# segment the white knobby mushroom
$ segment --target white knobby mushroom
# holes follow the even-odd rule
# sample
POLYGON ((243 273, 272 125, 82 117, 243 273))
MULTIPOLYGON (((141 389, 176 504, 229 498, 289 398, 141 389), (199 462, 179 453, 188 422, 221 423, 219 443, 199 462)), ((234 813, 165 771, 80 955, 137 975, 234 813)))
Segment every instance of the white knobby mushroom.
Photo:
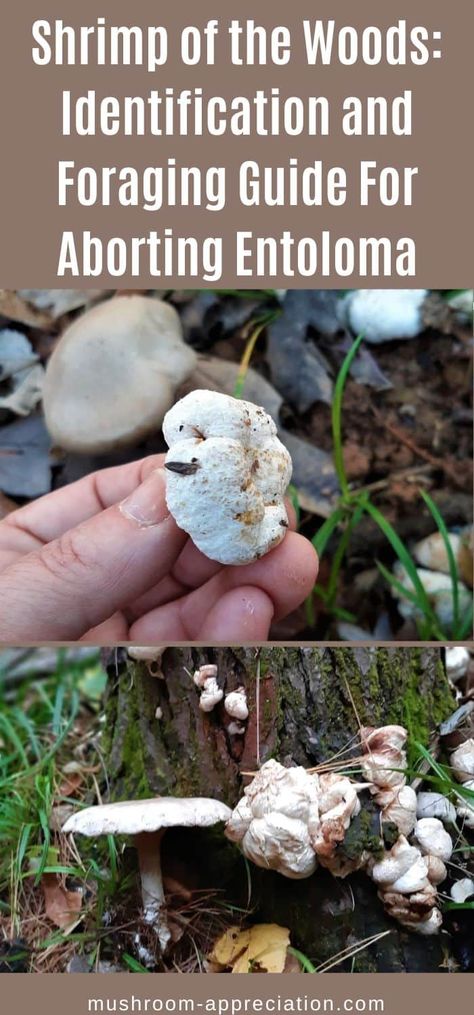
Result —
MULTIPOLYGON (((429 601, 438 619, 443 626, 450 626, 453 621, 453 589, 450 575, 420 567, 417 567, 417 574, 429 601)), ((422 616, 420 609, 412 602, 405 598, 401 592, 395 587, 391 587, 392 594, 397 600, 397 608, 402 617, 408 619, 422 616)), ((457 586, 460 615, 464 613, 472 605, 472 593, 463 582, 458 581, 457 586)), ((393 573, 396 579, 411 593, 415 591, 410 576, 399 560, 393 565, 393 573)))
POLYGON ((141 881, 144 921, 154 926, 162 950, 166 949, 171 937, 164 912, 165 901, 161 867, 161 840, 166 829, 172 827, 208 827, 217 823, 227 821, 232 811, 223 803, 211 798, 191 798, 159 797, 150 799, 130 801, 94 806, 77 812, 68 818, 62 829, 64 833, 79 833, 89 837, 111 834, 132 835, 137 850, 141 881))
POLYGON ((436 818, 449 824, 455 823, 456 818, 456 810, 452 803, 442 794, 433 792, 419 792, 417 796, 417 818, 436 818))
POLYGON ((455 902, 461 904, 474 897, 474 879, 467 877, 458 880, 451 886, 450 893, 451 899, 455 902))
POLYGON ((245 688, 241 686, 234 691, 229 692, 225 697, 224 702, 225 711, 233 718, 244 722, 248 717, 249 713, 245 688))
POLYGON ((291 476, 291 460, 288 452, 278 438, 275 423, 265 411, 252 403, 213 391, 195 390, 175 404, 166 415, 163 425, 163 433, 170 449, 166 457, 167 481, 167 504, 179 527, 188 533, 201 551, 209 558, 224 564, 242 565, 256 560, 281 542, 287 531, 288 519, 284 501, 284 495, 291 476))
MULTIPOLYGON (((468 799, 464 798, 459 794, 460 801, 457 807, 457 816, 462 822, 464 827, 471 829, 474 829, 474 796, 468 799)), ((474 779, 463 782, 464 789, 471 791, 474 795, 474 779)))
POLYGON ((378 343, 392 340, 413 338, 423 330, 423 307, 429 290, 421 289, 359 289, 347 294, 341 303, 340 312, 343 319, 348 323, 354 334, 363 334, 366 341, 370 343, 378 343))
POLYGON ((206 678, 199 700, 199 708, 205 712, 211 712, 217 704, 221 701, 224 696, 224 692, 219 686, 216 679, 214 677, 206 678))
POLYGON ((46 425, 54 441, 62 448, 81 453, 103 453, 125 445, 137 443, 151 432, 159 429, 166 412, 173 403, 176 388, 192 373, 197 361, 195 352, 183 342, 180 319, 174 308, 164 301, 139 295, 129 295, 104 301, 82 314, 66 329, 48 361, 43 392, 43 401, 46 425))
POLYGON ((302 767, 286 768, 272 759, 264 764, 244 792, 244 796, 233 811, 225 830, 226 837, 239 844, 244 854, 258 866, 276 870, 287 878, 298 879, 310 876, 318 864, 310 840, 309 830, 311 817, 318 823, 318 778, 306 772, 302 767))
POLYGON ((442 822, 436 818, 422 818, 417 821, 414 830, 414 837, 420 848, 424 854, 431 855, 439 858, 444 862, 449 860, 453 851, 453 843, 450 835, 444 828, 442 822))
POLYGON ((447 647, 445 652, 446 672, 450 680, 454 683, 462 679, 466 673, 470 663, 470 654, 468 650, 462 646, 455 646, 451 647, 447 647))
POLYGON ((127 646, 127 652, 130 658, 137 661, 159 661, 167 646, 127 646))
POLYGON ((450 761, 450 765, 457 780, 462 783, 466 783, 474 778, 474 738, 470 738, 465 741, 451 754, 450 761))
POLYGON ((194 672, 193 681, 197 687, 202 688, 205 686, 206 680, 216 678, 218 673, 217 665, 212 664, 207 664, 202 666, 194 672))

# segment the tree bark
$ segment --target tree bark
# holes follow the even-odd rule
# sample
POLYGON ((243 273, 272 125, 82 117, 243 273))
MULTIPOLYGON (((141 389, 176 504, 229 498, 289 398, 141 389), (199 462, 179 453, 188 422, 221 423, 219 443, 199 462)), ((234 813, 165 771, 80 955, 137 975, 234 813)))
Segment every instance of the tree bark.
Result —
MULTIPOLYGON (((234 807, 254 771, 269 758, 309 767, 326 761, 356 738, 359 726, 400 723, 408 728, 412 744, 415 739, 427 746, 440 721, 453 711, 454 701, 445 675, 441 650, 436 648, 276 648, 168 649, 162 659, 163 680, 149 674, 147 665, 130 662, 122 649, 108 655, 109 684, 104 745, 108 774, 110 799, 127 799, 161 794, 213 796, 234 807), (221 702, 210 714, 199 710, 199 693, 191 679, 194 669, 205 663, 217 663, 219 683, 227 693, 243 684, 247 693, 249 716, 244 736, 229 736, 229 719, 221 702)), ((389 929, 391 934, 357 955, 347 967, 360 971, 431 971, 439 968, 443 958, 443 937, 421 938, 405 932, 385 915, 372 882, 363 873, 336 880, 320 868, 309 880, 292 881, 250 865, 252 921, 277 922, 290 928, 292 943, 317 964, 370 935, 389 929)), ((205 845, 204 884, 216 884, 238 905, 247 905, 247 872, 238 849, 214 833, 198 838, 205 845)))

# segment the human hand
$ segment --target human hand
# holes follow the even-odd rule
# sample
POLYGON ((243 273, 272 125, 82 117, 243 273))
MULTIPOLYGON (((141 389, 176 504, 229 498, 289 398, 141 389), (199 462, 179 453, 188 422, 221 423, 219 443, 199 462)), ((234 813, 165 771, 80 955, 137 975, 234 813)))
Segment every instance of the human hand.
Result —
MULTIPOLYGON (((0 643, 17 644, 23 642, 87 640, 95 644, 113 644, 124 641, 143 644, 201 641, 234 643, 267 640, 271 622, 287 615, 305 599, 317 578, 318 561, 310 541, 290 530, 281 544, 257 562, 239 567, 224 566, 205 557, 177 525, 166 507, 164 456, 153 456, 124 466, 100 471, 11 513, 0 524, 0 643)), ((295 524, 290 510, 290 529, 295 524)))

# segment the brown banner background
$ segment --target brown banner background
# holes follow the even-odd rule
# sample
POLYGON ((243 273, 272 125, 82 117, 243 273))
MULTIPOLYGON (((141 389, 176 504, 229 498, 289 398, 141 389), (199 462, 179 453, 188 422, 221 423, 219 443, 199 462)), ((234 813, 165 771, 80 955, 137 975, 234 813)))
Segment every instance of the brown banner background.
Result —
MULTIPOLYGON (((119 1007, 119 999, 161 999, 164 1013, 166 1000, 193 998, 196 1012, 218 1012, 217 999, 255 999, 264 998, 319 999, 322 1013, 324 999, 332 999, 334 1012, 345 1011, 344 1002, 349 999, 355 1011, 370 1012, 369 1001, 382 999, 384 1015, 409 1015, 413 1012, 428 1012, 432 1015, 445 1015, 446 1011, 463 1012, 472 1009, 473 974, 442 976, 435 974, 355 974, 329 974, 316 978, 300 974, 230 976, 195 974, 152 974, 147 977, 137 974, 97 974, 91 977, 83 974, 33 974, 1 975, 2 1011, 9 1015, 15 1011, 27 1015, 40 1011, 56 1015, 89 1015, 88 998, 117 999, 116 1008, 109 1006, 109 1011, 128 1011, 119 1007), (215 1007, 205 1006, 208 999, 216 999, 215 1007), (366 1006, 357 1008, 358 1000, 366 1006)), ((248 1015, 259 1009, 247 1004, 248 1015)), ((151 1003, 147 1012, 154 1013, 151 1003)), ((226 1015, 233 1015, 230 1006, 226 1015)), ((177 1006, 167 1009, 180 1011, 177 1006)))
MULTIPOLYGON (((325 229, 355 239, 360 235, 414 236, 417 241, 417 276, 409 279, 315 278, 277 278, 266 284, 295 287, 371 285, 462 287, 471 285, 472 98, 469 83, 474 15, 474 7, 461 0, 417 0, 382 5, 376 0, 362 0, 357 6, 322 0, 315 7, 301 0, 291 2, 222 4, 205 0, 195 9, 185 0, 175 0, 171 6, 153 5, 140 0, 130 3, 84 0, 79 6, 65 5, 63 0, 47 0, 41 5, 27 1, 11 5, 3 18, 0 57, 2 84, 2 120, 0 282, 5 288, 57 286, 56 270, 60 239, 63 229, 88 230, 103 237, 147 234, 151 228, 201 236, 222 234, 231 245, 235 229, 250 229, 261 235, 275 235, 290 227, 297 236, 318 235, 325 229), (293 154, 304 164, 321 158, 327 163, 345 165, 351 176, 362 157, 393 165, 419 165, 415 207, 358 209, 355 199, 339 209, 243 209, 231 196, 225 211, 218 213, 178 208, 161 214, 121 208, 57 208, 57 159, 75 159, 79 164, 160 165, 171 155, 186 163, 234 166, 249 157, 281 165, 293 154), (414 135, 410 138, 347 138, 335 129, 330 138, 261 138, 177 139, 62 138, 58 131, 62 87, 81 93, 95 87, 99 94, 139 94, 165 84, 177 88, 199 86, 227 96, 279 85, 283 94, 324 94, 336 101, 347 94, 399 95, 408 87, 414 91, 414 135), (293 57, 289 67, 240 70, 221 63, 214 68, 185 68, 172 62, 154 75, 131 68, 35 67, 31 59, 31 23, 34 18, 62 18, 73 25, 94 24, 99 14, 112 24, 165 24, 171 32, 189 23, 203 24, 212 16, 226 23, 231 17, 252 18, 263 25, 288 24, 293 34, 293 57), (443 58, 420 68, 354 67, 308 68, 302 58, 301 19, 335 17, 338 25, 392 25, 400 18, 441 31, 443 58)), ((227 259, 227 272, 218 287, 265 285, 265 280, 238 280, 229 269, 232 260, 227 259)), ((129 276, 114 280, 105 275, 86 283, 127 287, 138 282, 129 276)), ((152 280, 142 276, 140 283, 162 287, 185 284, 183 279, 152 280)), ((59 284, 80 286, 85 280, 67 277, 59 284)), ((198 288, 201 280, 187 280, 198 288)))

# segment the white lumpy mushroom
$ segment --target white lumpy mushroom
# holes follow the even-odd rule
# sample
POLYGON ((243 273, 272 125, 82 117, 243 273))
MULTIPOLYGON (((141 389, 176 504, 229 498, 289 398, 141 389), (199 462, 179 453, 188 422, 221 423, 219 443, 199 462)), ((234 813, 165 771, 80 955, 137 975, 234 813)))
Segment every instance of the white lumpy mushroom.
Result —
POLYGON ((342 302, 340 310, 342 316, 355 334, 363 334, 365 340, 370 343, 378 343, 400 339, 409 339, 418 335, 423 329, 423 308, 429 290, 421 289, 360 289, 348 294, 342 302))
POLYGON ((189 534, 198 548, 209 558, 224 564, 241 565, 258 559, 281 542, 287 532, 288 518, 284 503, 284 495, 291 477, 291 457, 279 439, 275 423, 262 407, 214 391, 198 390, 192 392, 173 406, 164 418, 163 432, 169 448, 165 463, 167 471, 167 504, 179 527, 189 534))
POLYGON ((310 876, 317 867, 316 856, 311 844, 309 828, 311 817, 318 822, 318 782, 301 767, 287 769, 276 761, 270 760, 264 764, 251 783, 245 790, 245 794, 234 810, 226 827, 225 834, 231 840, 239 843, 244 854, 258 866, 276 870, 288 878, 299 879, 310 876))
POLYGON ((388 725, 380 728, 362 727, 360 733, 363 752, 362 769, 364 776, 370 781, 370 791, 381 810, 382 821, 394 823, 402 835, 408 835, 415 827, 417 802, 414 790, 406 784, 405 770, 407 765, 405 747, 408 732, 404 727, 396 725, 388 725))
POLYGON ((224 704, 225 711, 233 718, 244 722, 248 717, 249 714, 246 695, 245 688, 241 686, 234 691, 229 692, 225 697, 224 704))
POLYGON ((382 859, 369 865, 369 872, 379 889, 378 894, 388 914, 404 926, 419 934, 432 935, 438 932, 442 922, 442 916, 437 904, 438 899, 436 887, 446 876, 446 869, 441 858, 424 855, 419 847, 410 845, 405 836, 401 835, 390 851, 386 851, 382 859))
POLYGON ((316 868, 318 860, 335 874, 343 877, 348 871, 335 855, 337 847, 343 840, 352 819, 360 810, 356 786, 347 777, 332 773, 322 775, 306 772, 302 767, 286 768, 273 759, 262 766, 236 807, 226 827, 226 837, 239 843, 245 855, 258 866, 274 869, 288 878, 298 879, 310 876, 316 868))
POLYGON ((456 811, 454 806, 443 794, 432 792, 419 792, 417 796, 417 818, 436 818, 444 822, 453 824, 456 819, 456 811))

